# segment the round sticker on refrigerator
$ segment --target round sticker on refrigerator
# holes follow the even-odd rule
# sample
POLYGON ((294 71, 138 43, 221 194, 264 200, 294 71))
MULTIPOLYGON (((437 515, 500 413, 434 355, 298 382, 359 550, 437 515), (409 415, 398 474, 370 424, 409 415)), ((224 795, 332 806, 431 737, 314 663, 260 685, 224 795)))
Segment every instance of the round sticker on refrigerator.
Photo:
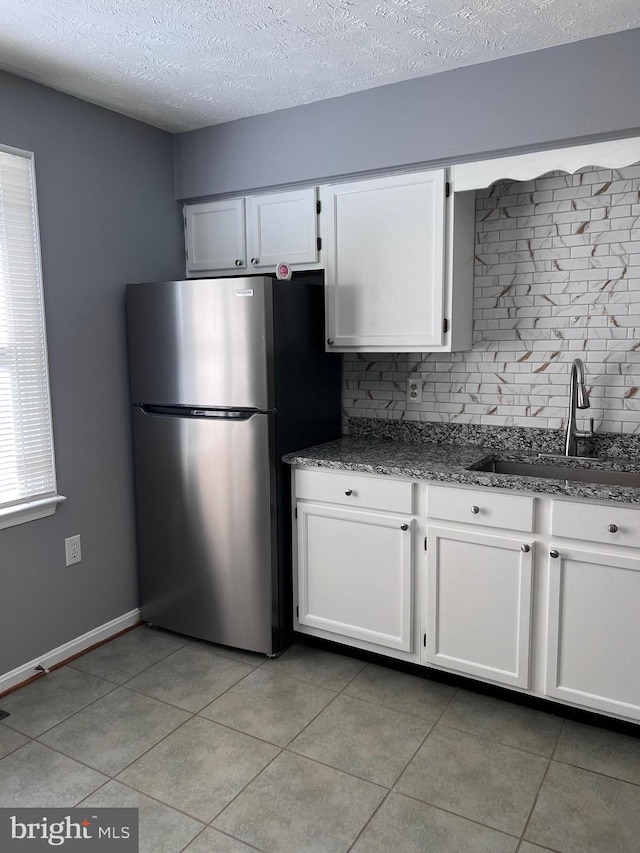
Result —
POLYGON ((276 275, 279 280, 290 280, 292 276, 292 272, 291 267, 288 263, 284 262, 279 262, 276 267, 276 275))

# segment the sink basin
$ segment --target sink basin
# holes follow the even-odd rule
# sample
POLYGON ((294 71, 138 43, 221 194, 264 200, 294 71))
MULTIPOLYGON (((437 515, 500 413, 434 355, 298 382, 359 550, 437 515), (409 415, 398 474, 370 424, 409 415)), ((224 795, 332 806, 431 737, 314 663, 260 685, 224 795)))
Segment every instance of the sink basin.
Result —
POLYGON ((567 481, 575 481, 607 485, 624 486, 640 488, 640 472, 625 472, 592 468, 578 468, 534 462, 530 463, 492 460, 474 470, 500 474, 529 477, 537 477, 567 481))

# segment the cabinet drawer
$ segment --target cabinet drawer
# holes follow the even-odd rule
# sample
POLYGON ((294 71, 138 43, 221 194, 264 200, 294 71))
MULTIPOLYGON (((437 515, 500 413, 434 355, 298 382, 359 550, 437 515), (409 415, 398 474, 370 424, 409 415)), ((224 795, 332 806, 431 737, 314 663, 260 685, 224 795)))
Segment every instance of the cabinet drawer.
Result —
POLYGON ((561 501, 553 501, 551 531, 553 536, 570 538, 607 544, 640 547, 640 510, 615 504, 605 505, 594 505, 561 501))
POLYGON ((489 490, 472 490, 443 487, 428 487, 428 516, 450 521, 529 532, 533 530, 535 499, 524 496, 497 494, 489 490))
POLYGON ((295 494, 298 499, 311 500, 321 502, 342 504, 346 506, 365 507, 385 511, 413 514, 413 483, 388 478, 363 476, 359 474, 314 470, 304 468, 295 471, 295 494))

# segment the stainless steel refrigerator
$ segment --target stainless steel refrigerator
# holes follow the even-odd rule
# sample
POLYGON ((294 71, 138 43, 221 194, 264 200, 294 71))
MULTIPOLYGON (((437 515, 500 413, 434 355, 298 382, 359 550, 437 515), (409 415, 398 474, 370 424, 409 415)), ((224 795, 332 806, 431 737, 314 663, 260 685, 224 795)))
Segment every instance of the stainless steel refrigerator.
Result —
POLYGON ((142 620, 193 637, 273 656, 287 646, 291 632, 291 534, 290 473, 280 460, 284 453, 337 437, 340 432, 340 356, 324 353, 323 291, 321 273, 286 282, 264 277, 212 279, 129 284, 126 291, 133 426, 140 591, 142 620))

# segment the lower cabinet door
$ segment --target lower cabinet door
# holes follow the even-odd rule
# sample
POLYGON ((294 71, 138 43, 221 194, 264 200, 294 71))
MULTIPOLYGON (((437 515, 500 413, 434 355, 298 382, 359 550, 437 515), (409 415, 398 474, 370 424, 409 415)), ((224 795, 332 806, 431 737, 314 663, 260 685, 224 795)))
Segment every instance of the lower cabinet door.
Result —
POLYGON ((594 709, 633 719, 640 720, 640 559, 632 556, 596 552, 552 545, 549 566, 550 575, 547 650, 546 694, 594 709))
POLYGON ((302 625, 404 651, 412 651, 412 523, 410 518, 344 509, 330 505, 298 503, 298 621, 302 625))
POLYGON ((532 587, 532 544, 524 538, 511 538, 450 527, 428 527, 426 655, 427 662, 455 671, 510 685, 527 688, 529 681, 532 587))

